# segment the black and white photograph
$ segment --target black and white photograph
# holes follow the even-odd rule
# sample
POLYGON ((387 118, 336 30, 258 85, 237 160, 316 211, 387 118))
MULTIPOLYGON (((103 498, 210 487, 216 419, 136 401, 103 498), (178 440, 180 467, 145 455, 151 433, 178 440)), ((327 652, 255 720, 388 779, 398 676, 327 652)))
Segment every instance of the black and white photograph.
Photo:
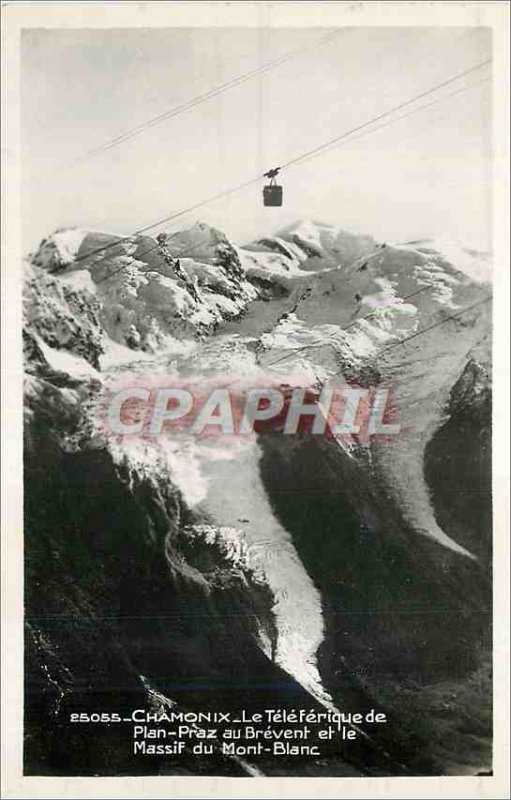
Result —
MULTIPOLYGON (((351 14, 345 3, 28 3, 19 34, 19 263, 4 260, 4 269, 18 274, 22 442, 22 517, 19 524, 22 661, 19 668, 22 778, 243 778, 240 791, 257 779, 336 778, 332 797, 353 796, 343 789, 345 779, 477 778, 481 797, 505 797, 484 786, 496 775, 495 715, 503 713, 493 676, 495 604, 495 494, 495 442, 506 429, 492 424, 496 286, 510 263, 495 257, 495 120, 496 33, 484 16, 485 6, 506 26, 507 3, 461 3, 459 21, 443 25, 437 13, 454 3, 361 3, 351 14), (117 7, 138 6, 136 25, 117 23, 117 7), (178 17, 181 6, 195 6, 194 24, 178 17), (370 21, 378 5, 383 23, 370 21)), ((67 785, 54 797, 83 797, 67 785)))

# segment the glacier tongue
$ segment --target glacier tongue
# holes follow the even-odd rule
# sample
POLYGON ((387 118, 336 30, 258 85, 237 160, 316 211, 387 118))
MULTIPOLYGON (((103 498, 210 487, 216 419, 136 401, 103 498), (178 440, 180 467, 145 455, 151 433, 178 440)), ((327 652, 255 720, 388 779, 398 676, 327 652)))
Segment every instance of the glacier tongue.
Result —
POLYGON ((271 508, 259 474, 260 450, 255 442, 248 442, 240 452, 213 460, 203 459, 202 469, 208 485, 207 495, 199 506, 204 512, 222 526, 236 528, 240 531, 249 565, 263 574, 275 597, 274 609, 278 634, 275 661, 292 675, 314 696, 323 701, 331 699, 322 686, 316 663, 316 652, 323 639, 323 624, 320 596, 299 558, 290 535, 277 520, 271 508))

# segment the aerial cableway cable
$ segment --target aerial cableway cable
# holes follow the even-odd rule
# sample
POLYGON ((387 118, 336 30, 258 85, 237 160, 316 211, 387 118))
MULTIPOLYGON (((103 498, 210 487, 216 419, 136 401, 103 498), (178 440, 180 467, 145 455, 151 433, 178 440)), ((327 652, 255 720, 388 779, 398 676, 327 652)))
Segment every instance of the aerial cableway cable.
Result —
POLYGON ((325 44, 346 33, 346 29, 341 30, 335 30, 326 35, 265 64, 258 68, 234 78, 221 85, 178 105, 170 108, 156 116, 93 148, 85 152, 71 163, 73 165, 131 139, 144 131, 178 115, 192 109, 198 105, 215 97, 220 94, 238 86, 299 56, 305 51, 325 44))
MULTIPOLYGON (((285 353, 278 358, 264 365, 267 367, 271 367, 278 363, 292 357, 296 353, 312 350, 320 349, 324 347, 334 347, 338 344, 335 342, 330 342, 322 341, 291 348, 285 353)), ((355 326, 359 323, 373 317, 377 317, 380 310, 385 310, 388 306, 373 310, 364 315, 359 317, 340 329, 340 331, 344 332, 355 326)), ((427 291, 430 291, 435 288, 432 284, 420 288, 407 295, 399 299, 403 302, 427 291)))
MULTIPOLYGON (((376 116, 308 151, 282 164, 281 168, 293 166, 315 156, 320 153, 337 145, 354 134, 361 132, 375 123, 418 100, 423 98, 490 64, 493 59, 487 59, 441 82, 376 116)), ((115 240, 75 259, 75 263, 88 259, 95 255, 108 250, 124 242, 128 242, 133 237, 176 219, 190 212, 242 190, 260 181, 263 176, 257 176, 238 185, 223 191, 176 212, 159 219, 135 231, 129 235, 115 240)), ((408 116, 447 98, 443 96, 428 104, 412 110, 407 114, 400 117, 408 116)), ((472 87, 464 87, 452 94, 456 94, 472 87)), ((385 125, 399 120, 386 120, 385 125)), ((385 126, 381 124, 376 130, 385 126)), ((367 135, 372 132, 368 130, 367 135)))
POLYGON ((418 100, 423 98, 463 77, 492 63, 492 59, 487 59, 457 74, 401 103, 373 118, 369 121, 361 124, 328 141, 281 165, 281 168, 292 166, 312 157, 330 147, 335 145, 350 135, 359 131, 371 124, 380 120, 392 113, 405 107, 418 100))
POLYGON ((412 334, 389 345, 378 352, 379 356, 417 337, 422 335, 439 326, 449 321, 457 318, 478 306, 492 301, 492 295, 488 295, 481 299, 453 314, 451 314, 412 334))
MULTIPOLYGON (((131 139, 145 130, 185 112, 206 101, 247 81, 273 69, 295 58, 299 57, 302 53, 325 44, 348 32, 346 29, 335 29, 322 37, 306 44, 260 67, 242 75, 238 76, 191 99, 168 109, 138 125, 116 136, 100 145, 95 146, 73 160, 68 166, 72 166, 82 162, 88 158, 100 153, 131 139)), ((463 38, 468 34, 464 34, 461 38, 463 38)))
MULTIPOLYGON (((411 116, 461 93, 477 87, 483 83, 489 81, 489 76, 469 86, 465 86, 419 107, 420 108, 410 110, 404 114, 385 122, 378 126, 356 136, 349 140, 348 144, 358 139, 376 132, 381 129, 411 116)), ((176 258, 184 257, 195 250, 201 245, 196 244, 176 254, 176 258)), ((149 248, 138 255, 136 259, 140 260, 146 255, 158 248, 158 243, 154 242, 149 248)), ((118 273, 126 267, 123 265, 97 281, 99 283, 118 273)), ((171 239, 178 235, 180 231, 176 232, 167 238, 171 239)), ((124 241, 120 240, 117 243, 124 241)))
MULTIPOLYGON (((379 356, 417 337, 422 335, 439 326, 453 319, 456 319, 474 308, 491 301, 493 295, 488 295, 481 299, 453 314, 451 314, 417 331, 410 335, 396 341, 376 352, 375 355, 379 356)), ((292 357, 295 353, 315 349, 319 349, 330 346, 334 348, 339 344, 336 342, 326 342, 314 343, 290 349, 289 352, 283 354, 281 357, 262 366, 271 367, 278 363, 292 357)), ((348 325, 340 329, 343 333, 358 323, 371 317, 377 316, 377 312, 373 311, 359 318, 348 325)), ((429 285, 404 296, 401 300, 405 301, 415 296, 423 293, 427 291, 432 291, 436 286, 429 285)))

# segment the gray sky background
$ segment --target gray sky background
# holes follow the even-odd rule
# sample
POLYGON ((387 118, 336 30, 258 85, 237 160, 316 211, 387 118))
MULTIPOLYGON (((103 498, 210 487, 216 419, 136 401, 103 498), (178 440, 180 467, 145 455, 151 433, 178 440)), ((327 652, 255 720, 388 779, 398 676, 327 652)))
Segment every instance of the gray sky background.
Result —
MULTIPOLYGON (((302 46, 307 47, 328 32, 324 29, 224 29, 201 29, 27 30, 22 37, 23 226, 25 247, 31 248, 57 227, 72 226, 127 233, 261 174, 269 167, 289 160, 492 55, 489 29, 435 28, 346 28, 334 41, 305 49, 300 56, 163 123, 114 148, 70 166, 83 153, 162 112, 302 46)), ((485 249, 490 247, 491 147, 491 93, 490 66, 417 103, 428 103, 463 86, 473 87, 394 124, 337 147, 281 174, 286 198, 282 209, 264 209, 259 184, 189 214, 167 227, 170 231, 201 220, 217 226, 240 243, 301 218, 325 221, 391 241, 436 237, 459 239, 485 249)))

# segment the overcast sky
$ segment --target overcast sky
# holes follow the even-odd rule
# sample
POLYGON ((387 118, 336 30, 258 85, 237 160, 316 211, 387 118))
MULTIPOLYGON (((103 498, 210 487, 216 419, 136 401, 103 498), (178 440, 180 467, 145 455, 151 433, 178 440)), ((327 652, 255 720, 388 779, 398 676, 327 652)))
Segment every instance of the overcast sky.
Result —
MULTIPOLYGON (((433 28, 344 28, 335 40, 315 46, 327 29, 168 29, 25 30, 22 41, 22 108, 25 245, 31 248, 56 227, 72 226, 127 233, 261 174, 269 167, 287 162, 492 55, 489 29, 433 28), (156 115, 300 47, 301 55, 121 144, 71 166, 77 157, 156 115)), ((491 88, 489 66, 404 110, 444 97, 464 86, 470 88, 405 119, 344 144, 282 173, 285 196, 283 209, 263 209, 261 195, 262 183, 179 218, 169 230, 201 220, 217 226, 240 243, 301 218, 325 221, 393 242, 428 237, 456 238, 486 249, 490 246, 491 88)))

